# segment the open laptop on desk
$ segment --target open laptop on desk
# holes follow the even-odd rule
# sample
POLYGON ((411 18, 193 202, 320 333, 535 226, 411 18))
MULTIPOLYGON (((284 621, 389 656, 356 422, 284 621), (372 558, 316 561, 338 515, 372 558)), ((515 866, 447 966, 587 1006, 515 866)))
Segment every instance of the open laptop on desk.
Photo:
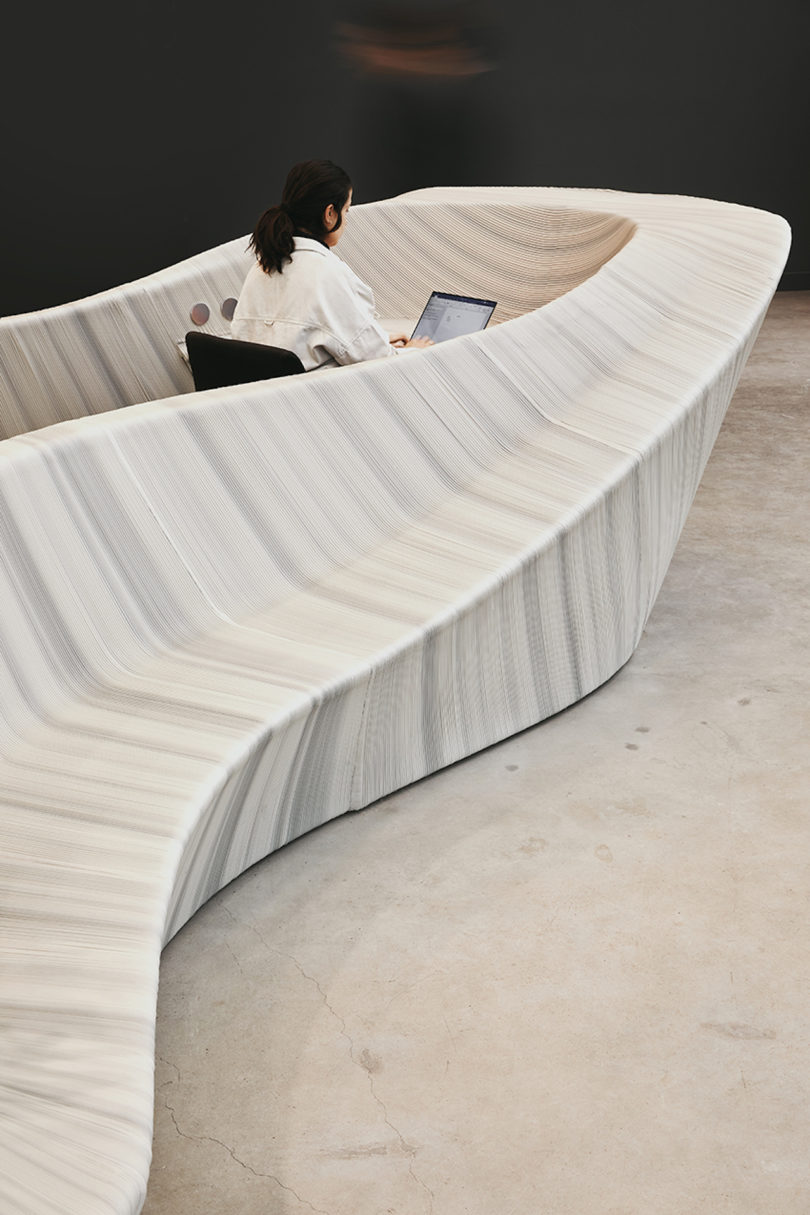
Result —
POLYGON ((410 337, 415 338, 423 337, 431 339, 437 343, 456 337, 481 330, 486 327, 496 306, 496 302, 442 292, 433 291, 410 337))

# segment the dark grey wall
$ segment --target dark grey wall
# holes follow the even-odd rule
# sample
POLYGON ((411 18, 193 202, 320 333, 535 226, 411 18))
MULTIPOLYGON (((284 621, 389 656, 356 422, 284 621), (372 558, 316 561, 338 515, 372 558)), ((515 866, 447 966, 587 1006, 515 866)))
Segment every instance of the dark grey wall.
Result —
POLYGON ((810 288, 810 173, 806 57, 810 28, 807 0, 773 0, 751 13, 736 0, 632 0, 531 3, 491 0, 476 38, 493 71, 442 80, 384 77, 357 70, 341 52, 341 26, 386 18, 384 0, 361 11, 356 5, 245 0, 229 5, 206 0, 150 0, 136 8, 86 0, 80 7, 27 5, 16 12, 14 37, 6 39, 0 113, 3 126, 2 156, 0 314, 5 315, 74 299, 155 270, 250 230, 261 209, 278 198, 287 167, 297 159, 328 155, 353 176, 357 201, 429 184, 546 184, 703 195, 762 207, 786 216, 795 240, 782 286, 810 288))

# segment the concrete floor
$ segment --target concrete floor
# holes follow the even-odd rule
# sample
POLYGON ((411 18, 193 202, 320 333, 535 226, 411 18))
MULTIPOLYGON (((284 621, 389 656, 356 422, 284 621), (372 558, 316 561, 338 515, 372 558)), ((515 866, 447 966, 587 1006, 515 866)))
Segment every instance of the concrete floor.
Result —
POLYGON ((312 834, 258 865, 203 908, 164 952, 159 1006, 155 1152, 146 1215, 727 1215, 806 1215, 810 1210, 810 1118, 808 700, 810 449, 810 292, 777 295, 732 404, 644 638, 631 662, 600 690, 556 718, 312 834))

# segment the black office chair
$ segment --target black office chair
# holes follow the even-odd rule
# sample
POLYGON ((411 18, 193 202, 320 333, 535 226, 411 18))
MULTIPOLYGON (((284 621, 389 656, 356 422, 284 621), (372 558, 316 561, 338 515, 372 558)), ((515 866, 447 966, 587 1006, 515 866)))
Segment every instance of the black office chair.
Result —
POLYGON ((258 381, 287 375, 303 373, 305 369, 299 357, 291 351, 267 345, 222 337, 199 331, 190 331, 185 336, 186 347, 196 391, 258 381))

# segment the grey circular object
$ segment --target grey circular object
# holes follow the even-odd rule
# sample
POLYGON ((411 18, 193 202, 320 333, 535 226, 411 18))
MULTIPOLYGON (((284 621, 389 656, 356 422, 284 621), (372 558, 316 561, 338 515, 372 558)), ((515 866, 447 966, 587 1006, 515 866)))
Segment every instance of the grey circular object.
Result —
POLYGON ((231 321, 233 317, 237 303, 237 298, 229 297, 222 302, 221 309, 221 314, 226 320, 231 321))
POLYGON ((190 312, 190 318, 194 324, 200 326, 204 324, 209 320, 210 314, 210 308, 204 303, 196 303, 192 308, 190 312))

